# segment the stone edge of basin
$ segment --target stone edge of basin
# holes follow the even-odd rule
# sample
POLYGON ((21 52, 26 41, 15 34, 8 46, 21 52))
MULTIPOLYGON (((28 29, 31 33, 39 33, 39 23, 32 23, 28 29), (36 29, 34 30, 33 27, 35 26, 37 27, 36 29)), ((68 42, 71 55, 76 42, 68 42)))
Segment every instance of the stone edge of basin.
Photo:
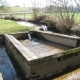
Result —
MULTIPOLYGON (((37 35, 40 36, 38 35, 38 32, 41 36, 44 37, 44 38, 49 40, 48 38, 45 37, 45 36, 49 36, 50 35, 50 36, 54 36, 56 39, 63 38, 65 40, 66 39, 66 42, 69 39, 71 41, 72 40, 74 42, 75 41, 75 43, 73 44, 69 42, 68 44, 65 44, 61 42, 65 42, 60 40, 60 41, 58 40, 59 42, 56 41, 54 38, 53 41, 51 40, 49 41, 56 42, 56 43, 59 43, 67 46, 77 47, 80 46, 80 37, 77 36, 70 36, 71 35, 59 34, 59 33, 54 33, 54 32, 47 32, 47 31, 33 31, 34 33, 37 34, 37 35), (44 35, 46 35, 44 36, 44 35), (54 41, 55 40, 55 41, 54 41)), ((30 31, 31 33, 32 31, 30 31)))
POLYGON ((31 32, 35 32, 39 33, 37 32, 41 33, 45 33, 46 34, 58 36, 67 38, 76 39, 80 39, 80 37, 76 36, 67 35, 65 34, 61 34, 53 32, 42 31, 38 31, 34 30, 36 31, 29 31, 31 32))
POLYGON ((36 59, 36 56, 32 53, 26 48, 16 38, 13 37, 14 36, 8 35, 8 34, 4 34, 5 37, 6 37, 6 39, 9 39, 9 40, 22 53, 23 56, 25 56, 26 59, 29 61, 31 60, 36 59), (25 53, 27 53, 25 54, 25 53), (28 54, 26 55, 26 54, 28 54))

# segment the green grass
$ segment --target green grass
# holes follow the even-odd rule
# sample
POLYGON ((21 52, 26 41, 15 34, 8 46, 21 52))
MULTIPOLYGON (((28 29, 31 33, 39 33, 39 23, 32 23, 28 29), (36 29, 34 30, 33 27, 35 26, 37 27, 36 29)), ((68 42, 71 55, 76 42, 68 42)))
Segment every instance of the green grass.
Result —
MULTIPOLYGON (((21 12, 25 11, 28 12, 32 11, 32 7, 9 7, 8 11, 10 12, 14 12, 12 13, 17 12, 21 12)), ((75 16, 75 21, 79 23, 80 23, 80 14, 79 12, 78 16, 77 13, 74 14, 77 15, 77 16, 76 18, 75 16)), ((25 18, 30 19, 32 19, 32 14, 25 14, 25 18)), ((46 15, 48 15, 52 17, 52 16, 56 17, 55 13, 46 13, 46 15)), ((12 15, 20 18, 24 18, 24 14, 20 14, 22 15, 12 15)), ((4 11, 0 10, 0 13, 4 11)), ((68 13, 71 15, 73 13, 68 13)), ((43 14, 45 14, 44 12, 43 14)))
MULTIPOLYGON (((75 13, 75 20, 76 22, 80 23, 80 13, 77 15, 77 13, 75 13), (76 16, 77 15, 77 16, 76 16)), ((27 18, 27 19, 32 19, 32 16, 33 14, 27 14, 25 15, 25 18, 27 18)), ((56 14, 54 13, 52 15, 51 13, 47 13, 46 15, 49 15, 49 16, 54 17, 56 18, 56 14)), ((16 15, 17 17, 19 17, 19 18, 24 18, 24 15, 22 14, 21 15, 16 15)), ((71 15, 71 13, 70 14, 71 15)))
POLYGON ((20 15, 14 15, 17 17, 21 18, 32 19, 32 14, 24 14, 26 15, 22 14, 20 15))
MULTIPOLYGON (((74 18, 76 22, 80 23, 80 13, 75 13, 75 17, 74 18)), ((45 15, 48 15, 52 17, 55 17, 56 19, 56 14, 54 13, 48 13, 45 15)), ((72 14, 73 13, 69 13, 70 17, 72 14)), ((62 14, 65 15, 65 13, 62 14)), ((58 16, 60 15, 58 14, 57 14, 58 16)))
MULTIPOLYGON (((11 13, 20 12, 28 12, 32 11, 32 8, 30 7, 9 7, 5 9, 8 9, 4 11, 0 9, 0 13, 10 13, 13 12, 11 13)), ((25 18, 30 19, 32 19, 32 14, 25 14, 25 18)), ((21 15, 12 15, 20 18, 24 18, 24 14, 19 14, 21 15)), ((5 16, 4 14, 3 19, 5 16)))
POLYGON ((21 32, 33 30, 33 28, 25 26, 24 26, 17 24, 17 22, 9 20, 6 20, 0 19, 0 34, 8 33, 12 33, 21 32))
POLYGON ((27 11, 25 12, 32 11, 32 8, 30 7, 5 7, 5 9, 3 11, 0 7, 0 13, 4 13, 7 12, 5 13, 11 12, 15 13, 16 12, 23 12, 27 11))
POLYGON ((26 11, 29 12, 27 11, 32 11, 32 8, 28 7, 10 7, 10 11, 11 10, 10 12, 19 12, 26 11))

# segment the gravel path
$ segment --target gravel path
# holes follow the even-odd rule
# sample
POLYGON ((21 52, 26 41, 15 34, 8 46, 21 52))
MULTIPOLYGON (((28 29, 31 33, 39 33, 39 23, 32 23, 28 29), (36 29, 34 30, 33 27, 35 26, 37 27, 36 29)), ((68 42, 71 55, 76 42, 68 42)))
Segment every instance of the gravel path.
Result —
POLYGON ((0 73, 2 74, 3 80, 21 80, 19 79, 18 78, 16 74, 16 72, 12 64, 11 63, 9 58, 5 50, 5 47, 0 47, 0 73))

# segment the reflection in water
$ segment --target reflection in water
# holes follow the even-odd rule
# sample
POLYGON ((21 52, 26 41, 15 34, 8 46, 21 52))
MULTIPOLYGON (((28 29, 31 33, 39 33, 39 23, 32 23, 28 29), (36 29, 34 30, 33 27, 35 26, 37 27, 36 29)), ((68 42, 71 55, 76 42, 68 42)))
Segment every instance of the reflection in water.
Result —
POLYGON ((2 74, 3 80, 20 80, 17 76, 16 72, 11 62, 10 61, 10 60, 6 52, 6 48, 4 46, 0 45, 0 73, 2 74))

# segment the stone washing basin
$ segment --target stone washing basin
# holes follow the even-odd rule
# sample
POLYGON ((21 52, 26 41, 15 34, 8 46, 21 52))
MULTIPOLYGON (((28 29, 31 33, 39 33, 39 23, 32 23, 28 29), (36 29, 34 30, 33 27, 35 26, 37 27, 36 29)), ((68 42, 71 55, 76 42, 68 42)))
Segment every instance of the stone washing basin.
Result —
POLYGON ((16 61, 20 67, 20 68, 23 72, 26 78, 29 78, 31 80, 38 80, 43 78, 48 77, 55 74, 63 71, 78 65, 80 64, 80 48, 79 46, 80 42, 80 38, 78 37, 69 36, 61 34, 53 33, 44 32, 40 31, 30 31, 32 32, 27 32, 15 34, 11 34, 11 35, 6 34, 4 35, 5 37, 6 45, 8 54, 12 56, 16 61), (29 37, 30 35, 31 37, 29 37), (28 39, 30 38, 30 40, 28 39))

